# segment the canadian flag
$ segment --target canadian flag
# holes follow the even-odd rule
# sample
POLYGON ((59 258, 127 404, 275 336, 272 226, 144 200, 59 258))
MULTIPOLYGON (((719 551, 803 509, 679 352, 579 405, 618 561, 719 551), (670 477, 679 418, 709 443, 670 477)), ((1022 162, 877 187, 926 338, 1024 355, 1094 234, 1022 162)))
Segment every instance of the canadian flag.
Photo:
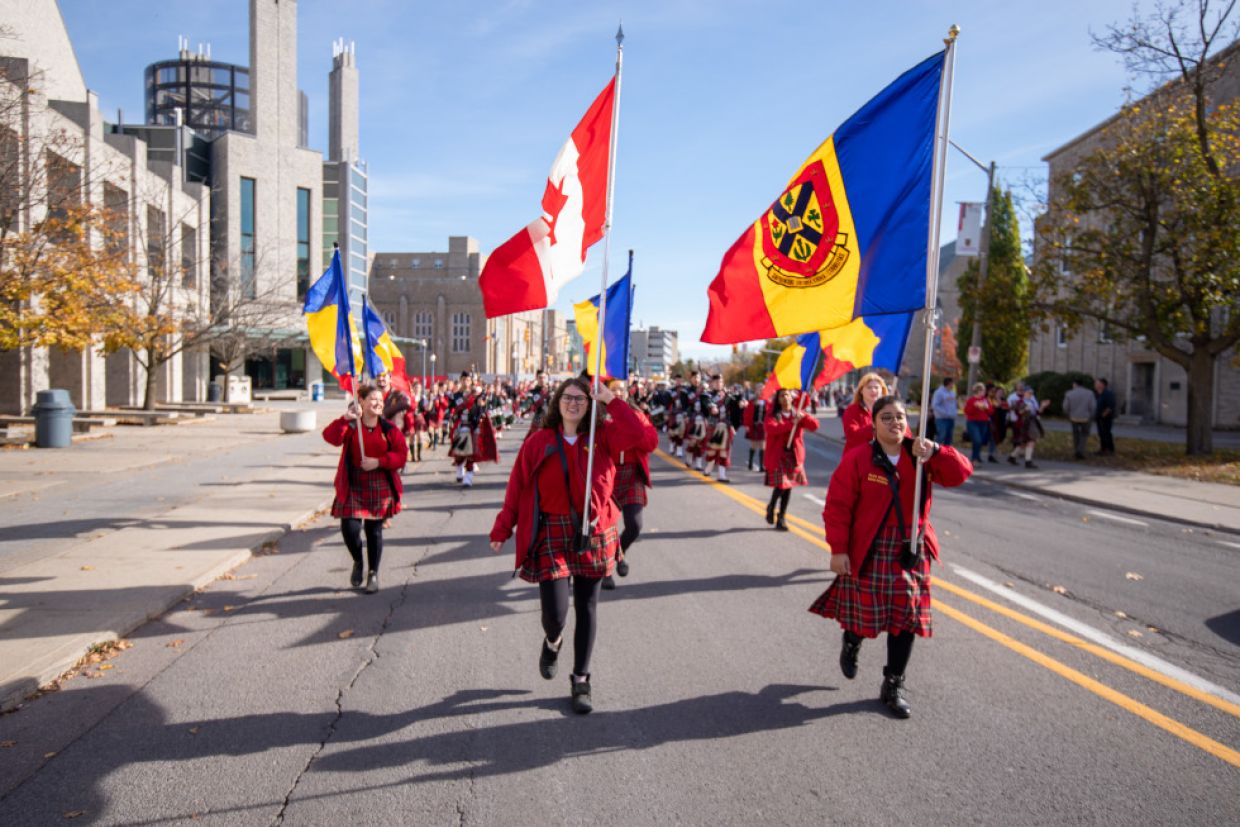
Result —
POLYGON ((583 272, 587 248, 603 237, 606 212, 607 186, 615 85, 614 77, 593 103, 560 151, 553 163, 542 199, 543 214, 495 250, 487 260, 480 277, 485 313, 490 318, 548 306, 556 300, 560 287, 583 272))

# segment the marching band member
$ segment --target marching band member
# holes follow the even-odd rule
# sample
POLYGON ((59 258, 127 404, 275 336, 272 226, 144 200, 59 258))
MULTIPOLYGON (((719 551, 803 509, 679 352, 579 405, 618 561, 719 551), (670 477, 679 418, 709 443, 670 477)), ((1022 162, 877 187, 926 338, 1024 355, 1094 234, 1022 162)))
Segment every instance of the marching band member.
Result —
POLYGON ((754 471, 764 467, 765 445, 765 436, 764 425, 769 405, 765 399, 758 397, 748 403, 743 410, 743 422, 749 444, 748 470, 754 471), (755 466, 755 451, 757 455, 757 463, 755 466))
POLYGON ((471 375, 466 372, 461 375, 459 390, 452 400, 453 405, 450 454, 457 469, 457 481, 463 484, 463 488, 471 488, 476 463, 484 461, 499 461, 492 425, 486 411, 484 401, 478 389, 473 388, 471 375))
POLYGON ((959 486, 972 474, 972 464, 952 447, 908 436, 906 406, 896 396, 882 396, 873 403, 874 439, 869 448, 847 452, 831 477, 823 513, 826 535, 832 550, 830 569, 838 576, 809 609, 813 613, 838 620, 844 631, 839 666, 848 680, 856 676, 859 651, 863 640, 887 632, 887 661, 879 699, 899 718, 909 718, 912 710, 904 693, 905 674, 916 636, 931 637, 930 558, 938 560, 938 541, 929 519, 932 485, 959 486), (925 458, 918 550, 914 554, 910 536, 918 458, 925 458))
MULTIPOLYGON (((609 386, 619 399, 626 401, 633 410, 642 425, 642 440, 636 447, 613 453, 612 458, 616 468, 616 477, 613 492, 613 500, 621 510, 624 520, 624 528, 620 535, 620 548, 617 557, 616 574, 624 578, 630 570, 626 552, 640 534, 642 523, 642 512, 648 501, 646 489, 652 485, 649 467, 649 454, 658 447, 658 432, 644 412, 631 396, 626 398, 623 382, 613 381, 609 386)), ((609 575, 603 578, 602 588, 609 591, 615 588, 614 579, 609 575)))
POLYGON ((593 471, 587 485, 586 472, 589 462, 590 384, 575 376, 562 382, 550 399, 540 427, 532 431, 519 450, 507 486, 503 505, 490 532, 491 549, 497 552, 516 531, 515 571, 524 581, 538 583, 544 635, 539 660, 539 672, 547 681, 554 678, 569 606, 570 579, 576 620, 573 645, 574 665, 570 680, 573 711, 583 715, 592 711, 590 663, 596 632, 597 601, 603 577, 613 573, 620 537, 616 527, 619 513, 613 498, 616 469, 611 457, 617 452, 639 448, 643 438, 643 425, 631 408, 601 384, 593 396, 605 406, 611 421, 596 423, 593 471), (585 497, 589 495, 591 526, 588 536, 580 536, 585 497))
POLYGON ((786 514, 792 488, 809 484, 804 470, 805 456, 803 434, 804 430, 815 431, 819 428, 818 419, 794 407, 792 391, 780 388, 776 393, 772 412, 765 424, 765 485, 772 487, 772 495, 766 511, 766 521, 778 530, 787 531, 786 514), (776 520, 776 504, 780 509, 776 520))
POLYGON ((707 421, 706 414, 692 411, 686 415, 687 423, 684 439, 684 448, 689 457, 688 464, 696 470, 703 471, 704 461, 705 444, 707 433, 707 421))

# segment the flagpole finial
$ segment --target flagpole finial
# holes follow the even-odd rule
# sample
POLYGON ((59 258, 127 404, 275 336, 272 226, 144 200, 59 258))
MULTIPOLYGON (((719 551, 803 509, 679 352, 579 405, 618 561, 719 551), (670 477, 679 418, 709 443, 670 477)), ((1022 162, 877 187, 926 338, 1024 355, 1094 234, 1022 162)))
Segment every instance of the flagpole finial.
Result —
POLYGON ((622 47, 625 36, 623 30, 622 23, 618 26, 618 30, 615 37, 618 47, 622 47))
POLYGON ((339 242, 337 241, 333 241, 333 249, 338 251, 339 247, 339 242))
POLYGON ((957 24, 952 24, 949 29, 948 36, 944 41, 945 45, 952 45, 955 41, 960 33, 961 29, 957 24))

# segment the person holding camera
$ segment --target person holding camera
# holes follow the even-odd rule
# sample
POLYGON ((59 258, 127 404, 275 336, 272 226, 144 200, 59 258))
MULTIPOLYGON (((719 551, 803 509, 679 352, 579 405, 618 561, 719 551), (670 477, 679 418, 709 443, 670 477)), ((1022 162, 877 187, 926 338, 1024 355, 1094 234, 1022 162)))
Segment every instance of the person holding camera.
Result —
POLYGON ((590 383, 577 376, 563 381, 552 395, 538 427, 525 439, 515 460, 501 509, 490 533, 490 546, 496 553, 516 530, 516 572, 524 581, 538 584, 544 634, 538 666, 543 679, 554 679, 569 607, 570 578, 576 620, 573 645, 574 662, 571 683, 572 710, 582 715, 592 711, 590 663, 596 632, 596 609, 603 578, 613 574, 621 539, 617 527, 620 510, 613 499, 616 471, 613 455, 640 450, 646 433, 643 423, 626 401, 618 398, 602 383, 592 395, 607 408, 597 412, 593 449, 590 445, 590 383), (588 491, 590 530, 583 537, 581 525, 588 491), (589 487, 585 484, 591 449, 594 455, 589 487))
POLYGON ((869 450, 858 449, 846 454, 830 480, 823 516, 827 540, 831 547, 830 569, 837 577, 809 609, 812 613, 837 620, 844 629, 840 665, 845 678, 855 678, 862 641, 887 632, 887 662, 879 698, 899 718, 909 718, 912 712, 904 691, 905 674, 916 636, 931 636, 930 558, 938 559, 938 540, 929 519, 933 484, 954 487, 964 483, 973 471, 970 461, 951 447, 906 435, 907 413, 903 402, 891 395, 878 398, 873 407, 874 438, 869 450), (923 458, 919 542, 915 554, 910 537, 918 460, 923 458))

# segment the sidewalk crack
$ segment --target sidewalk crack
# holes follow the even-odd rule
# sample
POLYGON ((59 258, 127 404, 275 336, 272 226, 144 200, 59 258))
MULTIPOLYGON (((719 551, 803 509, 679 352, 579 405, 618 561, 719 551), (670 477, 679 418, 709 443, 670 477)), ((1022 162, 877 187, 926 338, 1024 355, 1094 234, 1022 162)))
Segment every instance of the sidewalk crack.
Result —
POLYGON ((302 779, 332 740, 345 713, 343 701, 346 695, 357 683, 364 672, 379 659, 378 644, 387 631, 396 613, 402 608, 406 601, 411 580, 406 580, 401 587, 399 597, 391 603, 378 632, 374 636, 367 649, 367 655, 348 682, 338 690, 335 700, 335 714, 322 740, 293 780, 283 800, 279 810, 273 818, 271 824, 275 827, 283 824, 287 810, 302 779))

